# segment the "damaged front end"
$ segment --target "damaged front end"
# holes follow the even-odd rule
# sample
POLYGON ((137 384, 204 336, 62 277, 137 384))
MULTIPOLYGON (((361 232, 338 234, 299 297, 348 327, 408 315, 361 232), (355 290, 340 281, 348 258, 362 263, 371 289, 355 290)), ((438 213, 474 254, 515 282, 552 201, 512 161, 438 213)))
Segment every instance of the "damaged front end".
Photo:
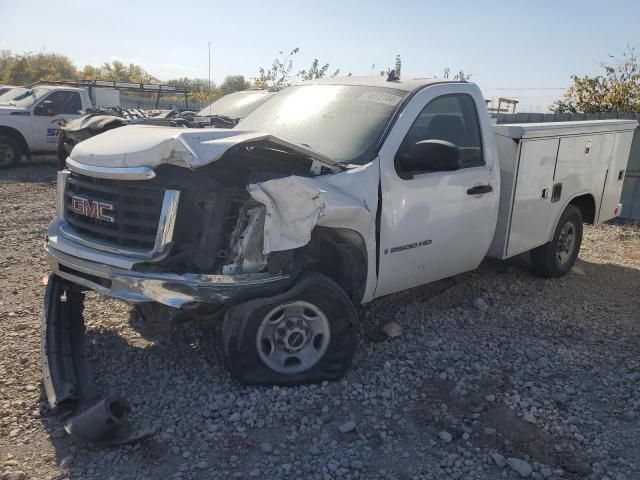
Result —
MULTIPOLYGON (((58 218, 49 226, 46 245, 52 275, 47 290, 43 323, 43 375, 50 406, 71 401, 77 402, 81 413, 68 425, 67 432, 87 441, 116 443, 145 437, 148 432, 133 435, 126 429, 126 402, 100 397, 93 385, 84 356, 82 306, 84 300, 83 291, 88 289, 141 306, 162 306, 168 317, 218 315, 223 309, 258 298, 277 296, 291 287, 298 274, 320 258, 311 239, 315 226, 348 225, 366 237, 373 234, 373 218, 357 174, 350 179, 352 191, 346 194, 345 179, 328 182, 320 180, 351 173, 332 160, 310 150, 262 133, 223 130, 183 130, 128 126, 102 134, 78 145, 67 163, 68 169, 58 173, 58 218)), ((146 309, 155 317, 158 311, 146 309)))

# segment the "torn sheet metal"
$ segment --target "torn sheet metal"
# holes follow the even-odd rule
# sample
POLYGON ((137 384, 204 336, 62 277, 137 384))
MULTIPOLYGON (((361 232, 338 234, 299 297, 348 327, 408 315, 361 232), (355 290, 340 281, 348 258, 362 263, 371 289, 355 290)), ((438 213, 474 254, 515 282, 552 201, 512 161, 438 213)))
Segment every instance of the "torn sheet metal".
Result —
POLYGON ((316 225, 323 226, 340 226, 366 232, 365 226, 371 221, 371 213, 367 206, 363 179, 363 175, 348 175, 349 171, 331 176, 312 178, 292 176, 249 185, 247 188, 253 199, 265 205, 267 210, 265 219, 263 253, 293 249, 306 245, 310 241, 312 232, 316 225))
POLYGON ((230 148, 243 144, 261 141, 270 143, 275 146, 282 147, 329 166, 337 166, 338 162, 330 157, 305 147, 275 136, 259 132, 225 129, 178 129, 171 127, 140 125, 129 125, 121 128, 113 129, 91 138, 77 145, 72 152, 71 158, 80 163, 96 166, 115 167, 135 167, 146 166, 151 168, 167 163, 194 169, 219 160, 230 148))
POLYGON ((76 119, 74 119, 66 123, 63 127, 64 131, 74 132, 86 129, 93 131, 102 131, 107 126, 111 124, 126 125, 129 121, 122 117, 114 115, 87 115, 76 119))

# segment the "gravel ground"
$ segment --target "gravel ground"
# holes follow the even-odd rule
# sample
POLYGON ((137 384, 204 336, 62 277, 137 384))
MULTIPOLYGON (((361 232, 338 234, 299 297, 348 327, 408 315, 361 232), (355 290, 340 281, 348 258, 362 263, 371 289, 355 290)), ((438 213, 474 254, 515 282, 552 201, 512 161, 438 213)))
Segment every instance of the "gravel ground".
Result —
POLYGON ((40 318, 47 269, 42 246, 45 226, 54 214, 54 169, 50 163, 36 163, 0 173, 0 455, 0 479, 60 479, 64 478, 129 479, 325 478, 456 479, 534 478, 631 480, 640 478, 640 228, 610 225, 587 229, 578 268, 565 279, 547 280, 533 277, 520 258, 510 263, 486 262, 478 271, 377 300, 362 310, 363 336, 352 370, 341 382, 294 388, 243 387, 234 382, 222 363, 218 326, 181 324, 159 339, 145 338, 128 306, 90 293, 86 313, 89 356, 102 391, 122 395, 131 402, 133 426, 158 428, 159 435, 135 446, 100 448, 75 442, 62 431, 64 414, 50 412, 41 394, 39 338, 40 318), (402 328, 401 336, 388 339, 381 327, 392 320, 402 328))

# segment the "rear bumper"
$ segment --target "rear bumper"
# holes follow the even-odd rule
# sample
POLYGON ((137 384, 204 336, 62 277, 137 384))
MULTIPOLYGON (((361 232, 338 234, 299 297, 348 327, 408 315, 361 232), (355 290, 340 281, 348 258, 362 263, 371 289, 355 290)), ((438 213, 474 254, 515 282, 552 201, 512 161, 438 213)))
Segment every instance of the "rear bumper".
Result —
POLYGON ((72 241, 60 233, 60 228, 64 226, 64 221, 54 220, 49 227, 45 246, 48 256, 49 265, 52 273, 73 283, 109 296, 132 303, 149 302, 157 302, 173 308, 188 309, 190 305, 207 304, 220 304, 229 305, 239 303, 256 297, 273 295, 285 290, 291 284, 291 278, 287 275, 273 275, 266 273, 235 275, 178 274, 135 271, 134 266, 144 263, 137 259, 98 251, 72 241))

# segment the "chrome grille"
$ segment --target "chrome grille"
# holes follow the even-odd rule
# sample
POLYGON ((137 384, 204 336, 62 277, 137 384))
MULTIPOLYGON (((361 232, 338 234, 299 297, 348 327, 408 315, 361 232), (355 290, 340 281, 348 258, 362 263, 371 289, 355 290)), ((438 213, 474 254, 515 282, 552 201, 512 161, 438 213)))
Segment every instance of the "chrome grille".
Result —
POLYGON ((162 212, 165 191, 162 187, 144 182, 96 178, 72 173, 67 177, 64 195, 64 216, 69 225, 86 240, 93 240, 119 248, 141 251, 150 251, 155 249, 162 212), (72 201, 74 197, 88 200, 90 202, 104 202, 113 208, 107 211, 113 222, 78 213, 73 209, 72 201))

